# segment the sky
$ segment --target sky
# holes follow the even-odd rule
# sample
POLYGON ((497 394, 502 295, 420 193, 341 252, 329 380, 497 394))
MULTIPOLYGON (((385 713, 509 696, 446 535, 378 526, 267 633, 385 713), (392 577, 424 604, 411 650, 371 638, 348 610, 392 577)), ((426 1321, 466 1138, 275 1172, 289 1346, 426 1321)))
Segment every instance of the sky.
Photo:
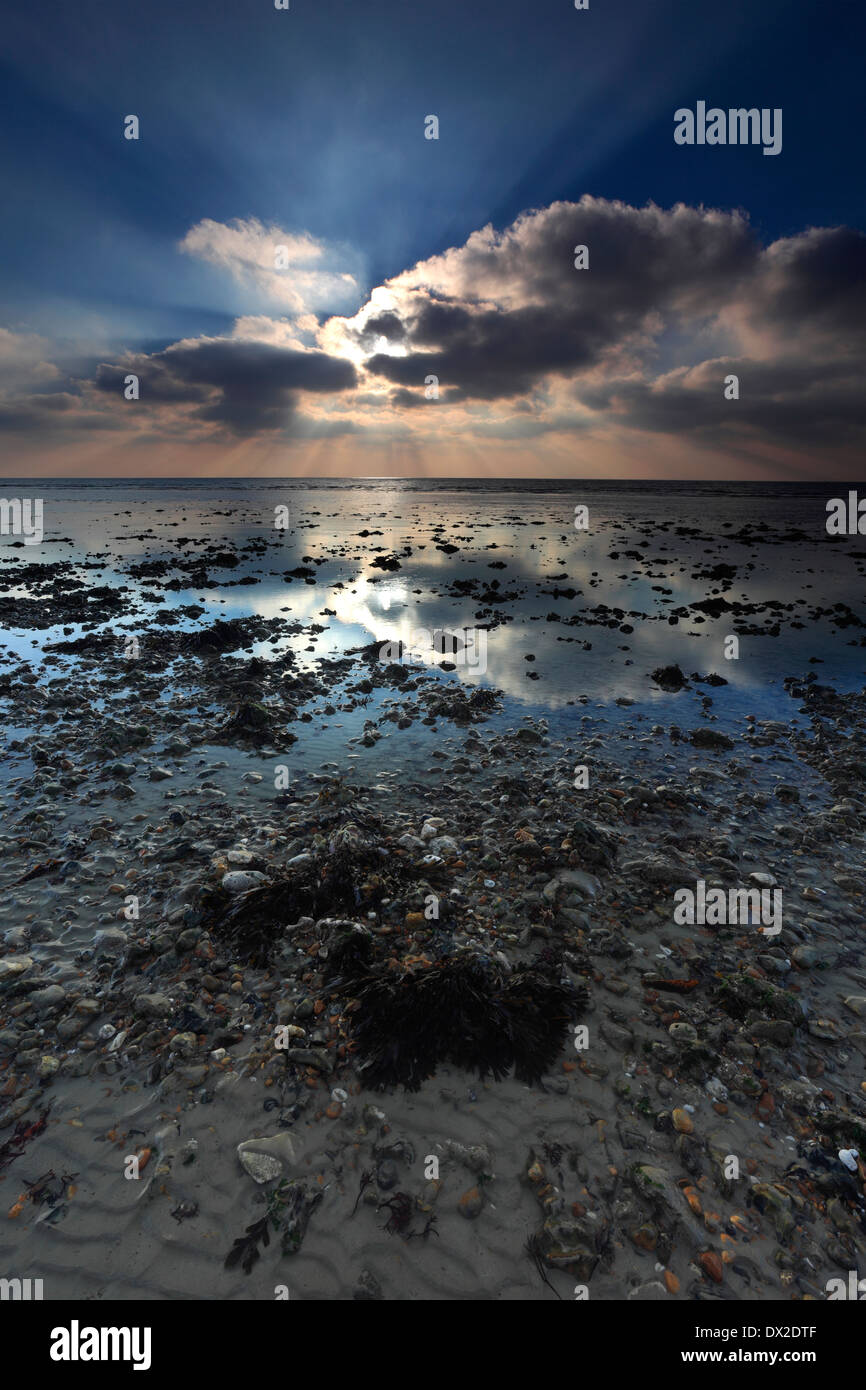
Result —
POLYGON ((571 0, 291 0, 279 11, 272 0, 151 0, 145 8, 91 0, 24 8, 4 1, 0 18, 0 472, 6 476, 491 476, 856 480, 863 456, 866 313, 864 9, 838 0, 735 0, 711 6, 684 0, 592 0, 580 11, 571 0), (754 143, 679 143, 674 134, 700 102, 724 116, 732 109, 764 110, 779 129, 754 143))

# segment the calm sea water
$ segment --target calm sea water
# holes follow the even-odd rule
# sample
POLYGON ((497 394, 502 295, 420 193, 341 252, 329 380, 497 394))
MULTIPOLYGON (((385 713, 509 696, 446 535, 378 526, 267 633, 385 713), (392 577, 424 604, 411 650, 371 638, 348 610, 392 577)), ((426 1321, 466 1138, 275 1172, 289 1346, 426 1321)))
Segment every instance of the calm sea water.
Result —
MULTIPOLYGON (((516 480, 232 479, 3 481, 2 495, 43 498, 45 536, 41 546, 14 547, 10 536, 0 538, 0 584, 12 566, 68 561, 77 579, 127 588, 135 611, 110 626, 142 634, 165 611, 196 603, 206 610, 197 623, 254 614, 322 625, 323 631, 281 638, 306 664, 373 641, 406 640, 418 629, 478 627, 508 615, 487 632, 486 669, 442 677, 497 686, 508 695, 505 723, 525 714, 547 716, 553 734, 574 732, 588 707, 610 725, 640 717, 687 726, 700 717, 700 693, 712 695, 720 729, 741 724, 745 712, 790 719, 796 707, 783 692, 782 677, 816 670, 819 679, 848 689, 864 684, 863 628, 837 626, 832 606, 843 603, 865 622, 863 540, 826 535, 826 501, 847 493, 848 486, 516 480), (198 587, 178 572, 183 588, 162 591, 159 581, 131 578, 127 567, 148 559, 192 556, 211 544, 240 555, 238 568, 209 568, 216 587, 198 587), (742 635, 738 660, 724 659, 725 637, 736 630, 730 614, 668 622, 672 610, 717 595, 760 607, 744 621, 763 630, 780 618, 779 635, 742 635), (730 684, 681 696, 664 695, 648 677, 653 668, 673 662, 687 673, 718 671, 730 684), (497 585, 501 602, 464 592, 468 580, 497 585), (315 583, 285 582, 284 573, 302 565, 315 572, 315 583), (574 529, 576 505, 589 506, 589 531, 574 529), (719 563, 735 568, 728 589, 712 574, 719 563), (378 556, 397 555, 400 569, 387 571, 373 565, 378 556), (275 530, 275 507, 289 508, 289 530, 275 530)), ((82 626, 4 632, 3 652, 37 662, 44 643, 81 634, 82 626)), ((333 733, 318 744, 326 755, 340 741, 333 733)), ((56 658, 48 658, 45 673, 57 675, 56 658)), ((25 579, 6 592, 27 593, 25 579)))

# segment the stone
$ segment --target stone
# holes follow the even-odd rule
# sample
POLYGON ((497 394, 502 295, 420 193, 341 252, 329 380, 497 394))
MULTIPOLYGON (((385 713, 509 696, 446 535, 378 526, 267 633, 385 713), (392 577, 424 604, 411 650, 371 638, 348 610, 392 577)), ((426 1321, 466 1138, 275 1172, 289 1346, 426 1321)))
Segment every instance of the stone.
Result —
POLYGON ((265 874, 255 871, 238 870, 228 872, 222 876, 221 885, 224 891, 232 895, 237 895, 270 882, 265 874))
POLYGON ((286 1131, 273 1136, 250 1139, 239 1144, 237 1148, 238 1157, 243 1168, 259 1185, 283 1176, 284 1165, 294 1165, 296 1160, 294 1148, 290 1134, 286 1131))
POLYGON ((134 1002, 134 1011, 138 1016, 146 1018, 166 1018, 174 1011, 174 1005, 168 997, 160 993, 138 995, 134 1002))
POLYGON ((26 955, 14 957, 5 957, 0 960, 0 982, 14 978, 30 969, 33 964, 32 958, 26 955))
POLYGON ((67 997, 66 992, 60 985, 52 984, 44 988, 34 991, 29 997, 30 1004, 40 1013, 52 1011, 61 1005, 67 997))
POLYGON ((479 1215, 483 1207, 483 1198, 477 1186, 473 1186, 464 1193, 459 1200, 459 1210, 462 1216, 467 1219, 474 1219, 479 1215))

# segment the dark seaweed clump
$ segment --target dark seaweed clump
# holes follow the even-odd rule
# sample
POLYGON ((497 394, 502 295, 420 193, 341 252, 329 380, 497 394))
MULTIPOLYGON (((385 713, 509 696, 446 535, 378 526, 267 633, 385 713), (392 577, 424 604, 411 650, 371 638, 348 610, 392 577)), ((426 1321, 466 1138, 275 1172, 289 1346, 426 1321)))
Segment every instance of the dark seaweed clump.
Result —
POLYGON ((468 953, 398 975, 379 974, 365 980, 354 990, 355 1008, 348 1015, 353 1054, 365 1083, 375 1089, 399 1084, 413 1092, 445 1062, 499 1081, 513 1070, 518 1079, 531 1084, 539 1081, 554 1063, 566 1040, 569 1022, 577 1016, 586 1000, 586 991, 559 980, 547 961, 539 960, 512 970, 494 960, 468 953))
MULTIPOLYGON (((267 963, 273 950, 283 942, 287 928, 305 916, 313 919, 344 918, 379 907, 385 897, 398 898, 412 885, 411 866, 383 856, 375 840, 371 840, 360 825, 349 820, 327 837, 320 836, 311 860, 291 873, 231 898, 220 888, 205 888, 200 900, 198 922, 217 940, 231 948, 237 958, 260 964, 267 963)), ((352 951, 366 949, 357 940, 350 946, 352 951)))

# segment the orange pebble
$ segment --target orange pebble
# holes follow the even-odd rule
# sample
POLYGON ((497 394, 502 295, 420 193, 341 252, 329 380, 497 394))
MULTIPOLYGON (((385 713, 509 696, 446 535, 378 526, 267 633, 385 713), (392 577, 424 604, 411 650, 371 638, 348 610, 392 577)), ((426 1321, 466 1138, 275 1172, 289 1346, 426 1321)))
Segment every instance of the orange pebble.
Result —
POLYGON ((696 1215, 700 1215, 702 1211, 701 1203, 699 1199, 698 1195, 693 1187, 685 1187, 683 1194, 687 1201, 691 1209, 696 1215))
POLYGON ((704 1271, 715 1283, 722 1283, 723 1274, 722 1263, 717 1253, 713 1251, 707 1251, 700 1254, 699 1261, 704 1271))

